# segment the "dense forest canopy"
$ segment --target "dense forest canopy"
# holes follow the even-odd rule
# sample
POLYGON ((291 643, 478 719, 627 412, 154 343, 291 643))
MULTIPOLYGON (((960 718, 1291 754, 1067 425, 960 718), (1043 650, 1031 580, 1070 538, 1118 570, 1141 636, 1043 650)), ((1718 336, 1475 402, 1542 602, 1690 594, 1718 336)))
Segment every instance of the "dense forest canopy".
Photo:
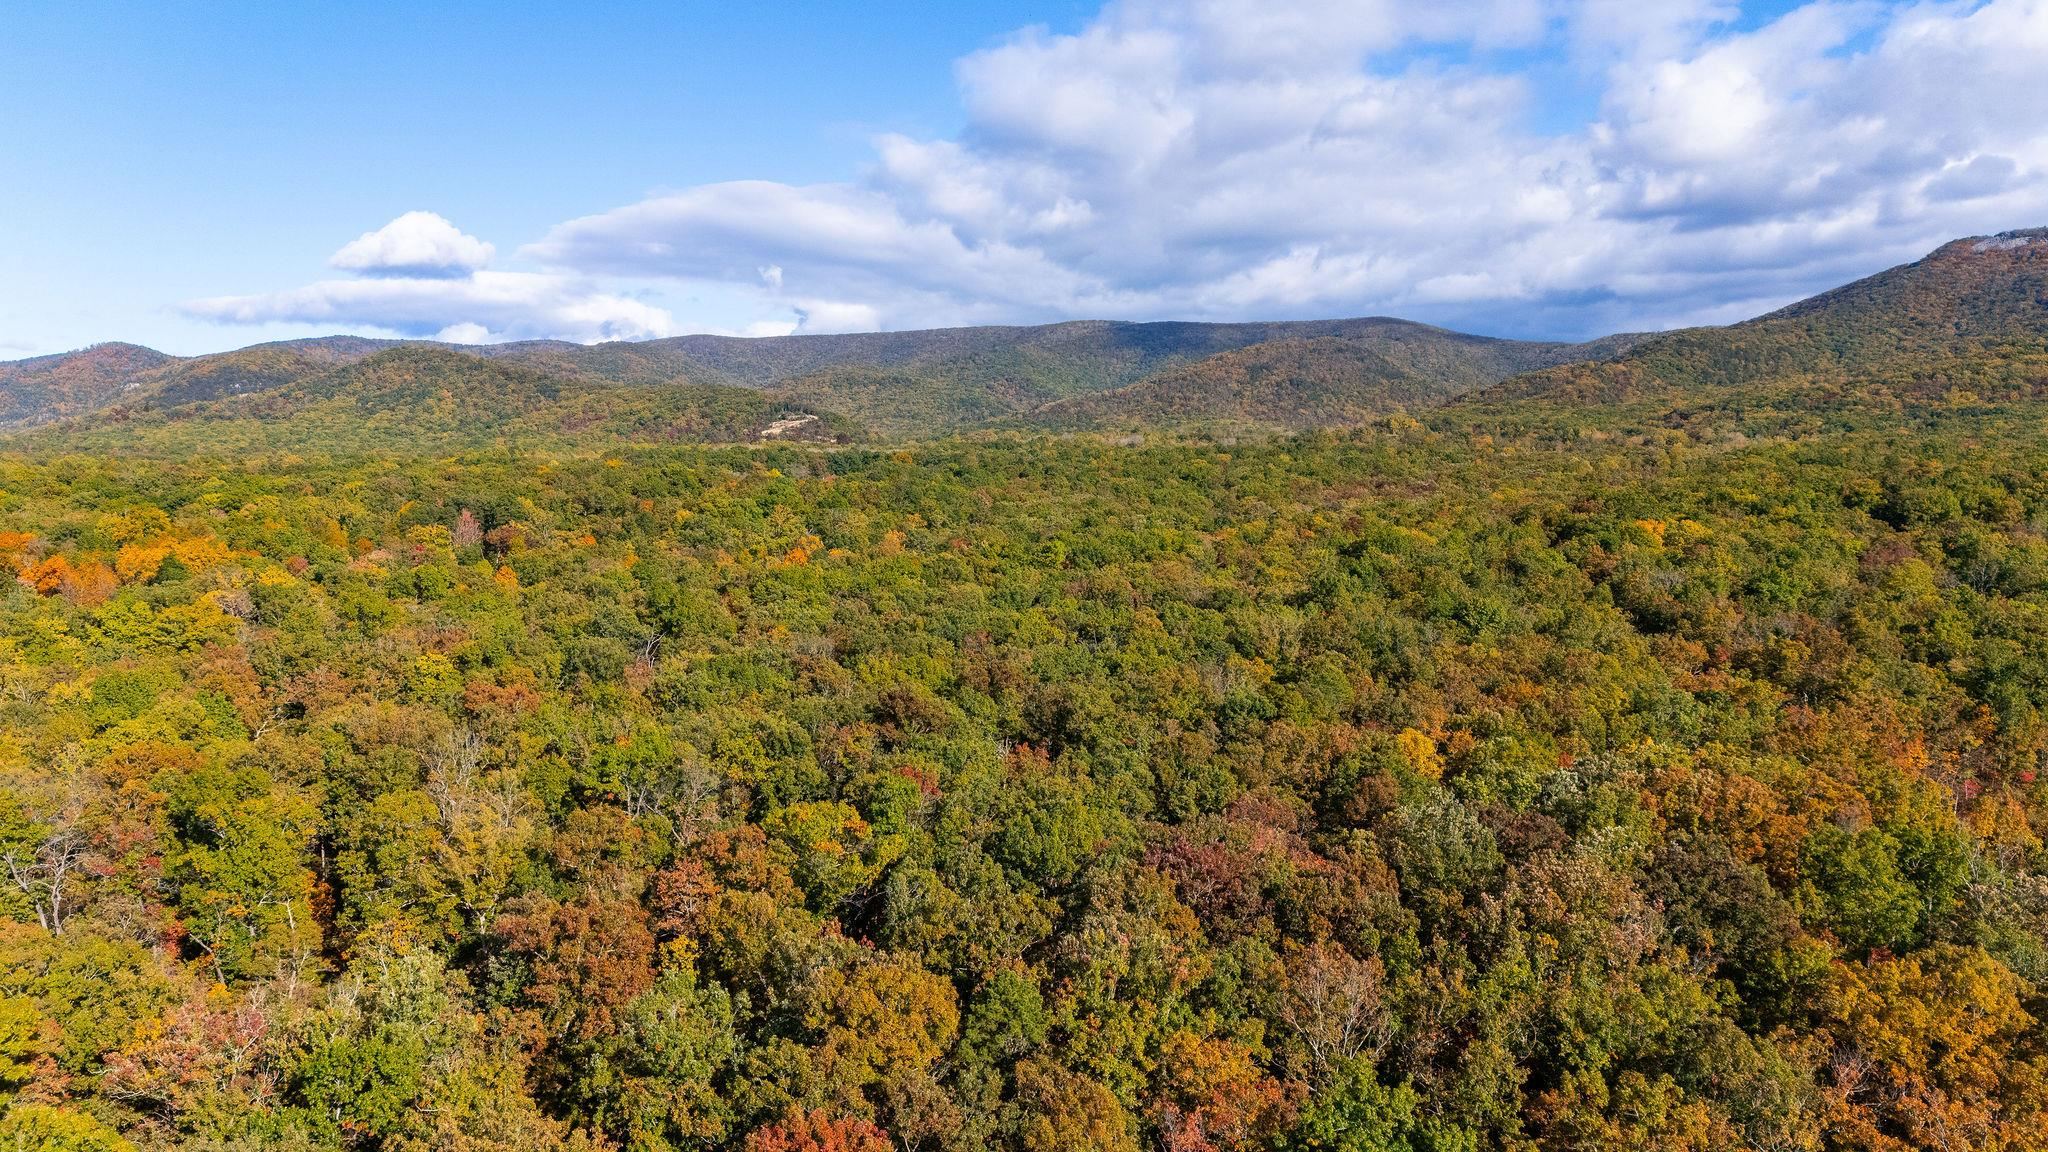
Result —
MULTIPOLYGON (((161 451, 169 422, 138 417, 1 448, 0 760, 0 1147, 41 1150, 541 1150, 816 1152, 1446 1152, 1658 1149, 1847 1152, 2048 1147, 2048 412, 2032 386, 1971 393, 1771 380, 1740 396, 1681 381, 1669 403, 1604 408, 1508 394, 1285 437, 988 435, 903 444, 651 444, 617 433, 654 413, 742 431, 779 410, 717 385, 633 402, 488 362, 472 388, 415 389, 416 350, 360 369, 348 389, 278 391, 275 431, 184 456, 161 451), (599 432, 458 448, 396 433, 533 420, 571 403, 605 408, 599 432)), ((1271 404, 1297 346, 1231 361, 1271 404)), ((1939 363, 2023 365, 2025 353, 1972 348, 1939 363)))

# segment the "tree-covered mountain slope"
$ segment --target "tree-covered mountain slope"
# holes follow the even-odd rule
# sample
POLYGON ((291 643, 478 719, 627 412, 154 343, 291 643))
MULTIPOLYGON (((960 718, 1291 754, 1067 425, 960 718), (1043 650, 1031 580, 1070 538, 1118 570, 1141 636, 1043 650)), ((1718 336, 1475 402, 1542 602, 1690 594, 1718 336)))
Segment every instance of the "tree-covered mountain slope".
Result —
POLYGON ((114 404, 162 407, 285 389, 405 343, 553 374, 637 386, 724 385, 766 389, 785 401, 843 413, 880 432, 920 436, 1010 418, 1068 397, 1120 388, 1167 369, 1267 341, 1341 338, 1362 342, 1446 393, 1604 349, 1480 338, 1385 318, 1364 319, 1244 324, 1079 322, 1027 327, 983 327, 904 332, 753 338, 698 336, 586 346, 557 341, 465 346, 336 337, 268 343, 214 355, 178 359, 131 346, 106 345, 76 353, 0 366, 0 428, 33 426, 84 415, 114 404))
POLYGON ((1142 429, 1208 425, 1293 430, 1350 425, 1400 409, 1429 407, 1529 369, 1612 354, 1634 339, 1620 336, 1582 346, 1493 340, 1411 325, 1382 329, 1365 338, 1332 336, 1264 342, 1169 368, 1125 387, 1051 402, 1013 420, 1015 426, 1051 429, 1142 429))
POLYGON ((1535 400, 1576 404, 1619 404, 1648 399, 1701 399, 1729 389, 1776 386, 1809 389, 1822 396, 1842 387, 1925 399, 1955 389, 2004 393, 2040 386, 2048 343, 2048 228, 1953 241, 1917 263, 1897 267, 1739 325, 1678 331, 1648 338, 1615 358, 1536 371, 1506 381, 1474 397, 1482 401, 1535 400))
POLYGON ((0 427, 42 424, 94 411, 116 401, 139 382, 177 359, 133 344, 104 343, 74 352, 0 363, 0 427))
POLYGON ((1334 336, 1403 343, 1434 333, 1470 340, 1400 319, 1375 318, 1239 323, 1080 321, 1034 326, 990 326, 912 331, 752 338, 689 336, 636 343, 599 345, 578 351, 576 345, 502 346, 485 353, 519 359, 558 355, 583 370, 615 375, 597 366, 616 350, 626 350, 750 386, 782 386, 842 369, 906 370, 1055 396, 1123 385, 1167 366, 1266 341, 1334 336))
MULTIPOLYGON (((242 446, 252 449, 391 452, 446 450, 509 444, 595 450, 628 443, 743 442, 769 437, 840 443, 860 435, 857 426, 830 412, 815 412, 751 388, 683 384, 649 387, 554 373, 432 345, 400 345, 266 389, 180 403, 173 392, 28 434, 28 441, 54 450, 120 446, 135 451, 172 455, 242 446)), ((265 355, 304 362, 296 350, 277 348, 265 355)))

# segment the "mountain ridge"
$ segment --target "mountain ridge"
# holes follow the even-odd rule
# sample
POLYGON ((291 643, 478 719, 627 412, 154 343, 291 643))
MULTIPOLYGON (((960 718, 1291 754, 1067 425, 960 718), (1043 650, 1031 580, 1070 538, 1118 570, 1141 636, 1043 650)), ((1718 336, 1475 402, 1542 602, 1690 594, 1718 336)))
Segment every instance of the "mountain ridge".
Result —
POLYGON ((951 430, 1014 417, 1063 398, 1124 387, 1168 368, 1272 340, 1337 338, 1372 342, 1428 373, 1425 363, 1467 361, 1470 349, 1485 349, 1502 363, 1484 382, 1591 346, 1484 338, 1386 316, 1319 320, 1226 323, 1082 320, 1049 324, 747 338, 703 335, 585 345, 553 340, 480 345, 338 336, 267 342, 203 356, 177 357, 132 345, 108 345, 0 365, 0 429, 31 427, 86 415, 114 406, 167 407, 265 392, 400 346, 437 348, 480 359, 633 386, 738 386, 770 392, 786 402, 862 406, 853 417, 891 432, 951 430))
POLYGON ((828 438, 926 439, 962 431, 1065 432, 1223 428, 1286 432, 1357 423, 1411 408, 1517 413, 1511 423, 1571 421, 1595 410, 1690 427, 1734 409, 1814 414, 2048 397, 2048 227, 1951 240, 1925 256, 1736 324, 1561 344, 1482 337, 1388 317, 1237 323, 1103 321, 751 338, 702 335, 589 345, 547 340, 478 346, 340 336, 269 342, 202 357, 179 357, 120 342, 0 364, 0 433, 56 425, 70 442, 106 442, 108 428, 311 421, 340 442, 347 412, 362 416, 361 437, 401 435, 408 406, 438 442, 478 443, 498 435, 566 442, 576 435, 752 438, 787 417, 828 438))
POLYGON ((513 445, 565 448, 582 439, 614 445, 783 439, 841 443, 860 438, 860 428, 835 413, 816 411, 758 390, 718 384, 648 388, 469 355, 442 346, 398 344, 270 388, 209 398, 112 407, 84 417, 22 432, 31 442, 58 451, 127 449, 166 454, 234 449, 351 451, 401 445, 407 450, 464 450, 513 445))

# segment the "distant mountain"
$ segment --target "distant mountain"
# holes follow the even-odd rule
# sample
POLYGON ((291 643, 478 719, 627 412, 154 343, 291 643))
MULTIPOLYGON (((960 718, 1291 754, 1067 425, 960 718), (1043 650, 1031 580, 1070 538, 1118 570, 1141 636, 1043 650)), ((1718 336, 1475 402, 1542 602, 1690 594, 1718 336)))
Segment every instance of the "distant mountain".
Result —
POLYGON ((1399 409, 1430 406, 1534 368, 1611 355, 1629 346, 1634 337, 1612 337, 1586 345, 1544 344, 1473 337, 1414 324, 1388 324, 1362 338, 1329 336, 1264 342, 1170 368, 1121 388, 1049 403, 1018 418, 1018 424, 1051 429, 1102 427, 1134 428, 1218 424, 1298 430, 1355 423, 1399 409))
MULTIPOLYGON (((506 444, 576 447, 587 444, 750 441, 764 438, 843 442, 859 437, 859 427, 833 413, 811 411, 756 389, 682 384, 656 388, 551 372, 440 346, 404 344, 304 374, 282 385, 178 402, 167 391, 146 404, 112 406, 95 415, 27 433, 31 442, 57 452, 111 446, 168 453, 266 450, 321 451, 460 450, 506 444)), ((320 353, 275 345, 260 355, 227 354, 254 374, 265 364, 307 363, 320 353)), ((220 382, 229 373, 216 362, 205 378, 220 382)), ((352 357, 358 349, 345 349, 336 358, 352 357)))
POLYGON ((749 339, 705 335, 589 346, 549 340, 479 347, 341 337, 269 343, 211 356, 180 358, 121 343, 0 365, 0 431, 71 422, 46 441, 108 443, 118 427, 171 442, 208 427, 214 446, 236 438, 372 446, 377 437, 465 445, 512 439, 750 439, 766 431, 824 439, 929 437, 975 428, 1070 431, 1218 426, 1289 430, 1355 423, 1387 412, 1457 403, 1458 411, 1505 412, 1504 423, 1568 423, 1594 408, 1665 426, 1729 422, 1734 409, 1827 418, 1847 409, 1880 414, 1910 405, 1994 402, 2048 395, 2048 228, 1952 242, 1927 257, 1738 325, 1564 344, 1488 339, 1387 318, 1243 324, 1088 322, 749 339))
POLYGON ((162 406, 263 392, 295 383, 331 369, 360 361, 401 342, 349 337, 262 344, 222 354, 176 360, 141 376, 130 400, 162 406))
POLYGON ((703 335, 585 347, 573 345, 504 345, 481 349, 483 354, 529 361, 551 360, 619 380, 631 369, 613 361, 627 353, 639 364, 659 364, 672 373, 751 386, 795 386, 840 370, 912 370, 919 375, 943 375, 962 380, 1006 381, 1016 388, 1050 395, 1127 383, 1166 365, 1273 339, 1327 335, 1364 335, 1380 327, 1404 325, 1393 319, 1359 319, 1264 323, 1232 323, 1079 321, 1035 326, 990 326, 887 332, 747 338, 703 335))
POLYGON ((150 373, 176 361, 174 357, 132 344, 104 343, 75 352, 0 363, 0 427, 40 424, 90 412, 114 403, 150 373))
POLYGON ((1392 319, 1369 319, 1231 324, 1086 321, 1029 327, 981 327, 904 332, 755 338, 701 336, 584 346, 555 340, 469 347, 340 337, 270 343, 210 356, 177 359, 130 346, 109 346, 0 367, 0 428, 34 426, 107 408, 152 409, 271 392, 401 346, 430 348, 561 376, 643 387, 738 386, 771 392, 776 403, 841 412, 884 435, 926 435, 1009 420, 1072 397, 1119 389, 1178 366, 1251 346, 1278 341, 1348 340, 1376 350, 1429 391, 1450 394, 1563 358, 1611 349, 1483 339, 1392 319))
POLYGON ((2048 228, 1954 241, 1926 257, 1734 326, 1676 331, 1645 339, 1622 354, 1599 362, 1566 365, 1517 376, 1472 397, 1477 402, 1539 401, 1580 405, 1609 405, 1668 398, 1697 402, 1734 390, 1763 389, 1766 395, 1802 391, 1817 398, 1849 394, 1922 401, 1961 389, 1994 396, 2030 392, 2048 381, 2048 228))
POLYGON ((1397 366, 1384 354, 1361 342, 1331 337, 1266 342, 1175 367, 1123 388, 1046 405, 1022 418, 1029 425, 1051 429, 1121 426, 1140 428, 1202 423, 1249 424, 1292 428, 1351 424, 1397 407, 1438 401, 1455 388, 1446 381, 1420 377, 1397 366))
POLYGON ((402 342, 339 336, 317 339, 260 344, 230 352, 191 358, 176 357, 132 344, 106 343, 71 352, 0 364, 0 429, 37 426, 84 415, 118 404, 176 403, 268 390, 362 358, 402 342))
POLYGON ((984 425, 1068 428, 1150 421, 1163 418, 1235 420, 1289 428, 1316 422, 1309 412, 1386 411, 1389 402, 1365 394, 1392 387, 1408 404, 1447 397, 1535 367, 1620 349, 1628 337, 1589 347, 1480 338, 1391 318, 1268 324, 1086 323, 1017 330, 1030 336, 960 354, 922 359, 895 368, 854 365, 824 370, 779 384, 781 395, 854 414, 881 434, 917 435, 984 425), (1263 348, 1241 364, 1266 364, 1260 387, 1281 389, 1254 412, 1218 392, 1219 380, 1236 372, 1239 354, 1263 348), (1292 389, 1269 379, 1280 364, 1292 364, 1303 372, 1292 389), (1298 416, 1279 417, 1288 394, 1301 402, 1298 416))

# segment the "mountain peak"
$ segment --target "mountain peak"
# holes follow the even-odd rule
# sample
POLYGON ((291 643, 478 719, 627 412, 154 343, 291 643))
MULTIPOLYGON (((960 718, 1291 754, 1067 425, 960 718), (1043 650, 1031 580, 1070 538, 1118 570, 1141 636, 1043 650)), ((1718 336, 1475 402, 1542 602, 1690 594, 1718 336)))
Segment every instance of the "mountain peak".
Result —
POLYGON ((1983 359, 2037 353, 2048 340, 2048 227, 1953 240, 1916 262, 1898 266, 1730 327, 1677 330, 1646 340, 1627 354, 1605 362, 1535 372, 1506 381, 1482 394, 1488 400, 1528 398, 1579 403, 1615 403, 1658 395, 1800 383, 1835 388, 1924 390, 1931 371, 1983 359))
POLYGON ((1971 253, 1976 254, 2010 251, 2038 246, 2048 251, 2048 227, 2006 231, 1993 236, 1957 241, 1956 246, 1967 244, 1971 253))
POLYGON ((118 341, 108 341, 65 352, 40 355, 19 360, 0 363, 0 373, 13 374, 55 368, 62 365, 98 365, 135 370, 140 370, 170 362, 178 358, 141 345, 118 341))

